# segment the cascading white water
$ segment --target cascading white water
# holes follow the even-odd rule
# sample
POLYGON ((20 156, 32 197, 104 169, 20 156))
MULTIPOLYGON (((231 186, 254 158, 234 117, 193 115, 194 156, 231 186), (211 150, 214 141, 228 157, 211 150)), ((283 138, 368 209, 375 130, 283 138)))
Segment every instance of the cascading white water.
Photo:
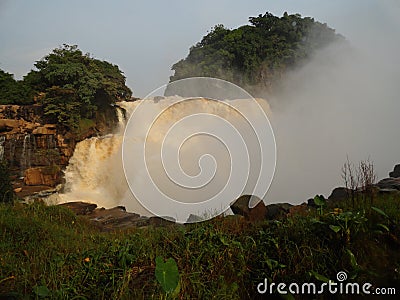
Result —
POLYGON ((22 153, 21 157, 21 161, 20 163, 22 172, 26 169, 31 167, 31 134, 27 134, 24 136, 22 153))
MULTIPOLYGON (((187 202, 196 201, 196 196, 188 200, 187 193, 177 193, 169 181, 163 178, 161 174, 165 175, 165 165, 158 162, 160 145, 174 149, 179 149, 181 167, 191 176, 197 175, 201 158, 204 153, 211 154, 218 162, 218 168, 213 179, 217 182, 210 184, 210 189, 202 193, 202 197, 210 198, 224 188, 226 183, 230 179, 231 163, 229 153, 223 144, 208 137, 203 140, 198 137, 192 138, 192 144, 186 142, 180 149, 179 144, 183 140, 163 140, 174 124, 186 117, 200 111, 219 116, 221 118, 228 121, 236 127, 244 128, 242 134, 248 137, 255 134, 251 132, 251 126, 244 121, 240 112, 236 111, 227 105, 205 99, 200 99, 193 102, 185 102, 175 106, 171 105, 174 97, 169 97, 162 100, 154 101, 149 99, 132 102, 124 102, 117 104, 123 108, 128 116, 134 111, 137 106, 145 101, 148 108, 153 113, 160 114, 153 127, 146 136, 136 138, 137 147, 142 147, 143 143, 148 143, 149 149, 148 155, 150 162, 148 167, 134 169, 133 181, 140 182, 147 172, 153 172, 154 183, 167 194, 180 201, 187 202)), ((80 142, 76 146, 75 151, 65 171, 65 193, 58 196, 60 202, 82 201, 95 203, 99 206, 108 208, 123 205, 130 211, 145 215, 151 215, 134 197, 125 178, 122 160, 122 147, 125 124, 124 114, 118 108, 119 125, 115 133, 102 137, 93 137, 80 142)), ((248 100, 229 100, 235 102, 240 111, 248 110, 248 113, 252 113, 248 100)), ((251 193, 257 179, 251 174, 248 179, 254 183, 243 188, 245 193, 251 193)), ((143 125, 142 121, 147 120, 148 116, 144 114, 136 117, 137 126, 143 125)), ((133 163, 139 158, 137 152, 133 152, 129 157, 129 163, 133 163)), ((257 101, 265 110, 269 109, 267 102, 263 99, 257 101)), ((203 125, 202 129, 215 127, 218 123, 209 122, 203 125)), ((256 159, 255 164, 260 165, 260 161, 256 159)), ((247 178, 244 170, 242 176, 247 178)), ((185 132, 189 128, 185 128, 181 133, 185 132)), ((257 156, 256 152, 251 156, 257 156)), ((143 189, 147 188, 143 184, 143 189)))
POLYGON ((0 136, 0 160, 2 160, 4 156, 4 148, 5 140, 5 136, 0 136))
MULTIPOLYGON (((100 137, 93 137, 82 141, 77 144, 74 152, 65 171, 65 193, 58 195, 56 200, 53 198, 48 200, 59 202, 83 201, 97 204, 100 207, 110 208, 119 205, 124 201, 131 204, 129 209, 136 212, 148 216, 148 212, 141 207, 133 198, 130 192, 124 176, 123 169, 121 151, 121 147, 125 125, 125 119, 121 108, 117 108, 118 126, 115 133, 100 137)), ((124 109, 131 110, 136 104, 133 102, 119 103, 124 109)))

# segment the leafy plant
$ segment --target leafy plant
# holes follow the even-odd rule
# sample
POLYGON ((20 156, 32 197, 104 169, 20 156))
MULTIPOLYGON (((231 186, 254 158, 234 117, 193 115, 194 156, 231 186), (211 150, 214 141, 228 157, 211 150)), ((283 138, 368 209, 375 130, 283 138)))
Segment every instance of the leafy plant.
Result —
POLYGON ((165 293, 170 294, 175 294, 179 293, 179 273, 177 265, 174 259, 170 258, 165 261, 162 257, 158 256, 156 259, 156 264, 155 275, 157 280, 160 284, 165 293))
POLYGON ((323 213, 323 209, 326 205, 326 200, 323 195, 316 195, 313 200, 314 200, 315 205, 319 206, 318 207, 317 210, 321 216, 323 213))
POLYGON ((10 178, 10 176, 7 162, 4 160, 0 159, 0 202, 7 203, 13 203, 14 199, 14 194, 11 183, 10 178))
POLYGON ((357 234, 361 230, 365 230, 365 226, 368 219, 365 217, 365 213, 360 211, 355 213, 348 211, 337 214, 332 213, 328 219, 329 228, 336 233, 338 233, 345 239, 346 243, 350 243, 351 239, 351 236, 357 234))

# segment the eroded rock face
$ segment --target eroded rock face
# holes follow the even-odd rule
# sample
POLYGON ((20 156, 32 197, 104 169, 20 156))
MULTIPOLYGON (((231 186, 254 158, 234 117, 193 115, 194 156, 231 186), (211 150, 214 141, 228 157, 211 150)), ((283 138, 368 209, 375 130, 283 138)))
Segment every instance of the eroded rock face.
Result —
POLYGON ((53 187, 62 181, 62 174, 61 170, 65 168, 73 154, 77 142, 82 140, 95 134, 106 134, 111 132, 116 124, 115 108, 104 109, 96 118, 96 127, 89 128, 85 131, 77 133, 73 133, 61 127, 56 124, 52 124, 48 118, 44 115, 42 106, 38 104, 32 105, 0 105, 0 159, 4 159, 8 161, 13 181, 14 188, 23 188, 16 190, 17 195, 25 191, 24 197, 30 188, 27 187, 40 186, 46 186, 53 187), (53 170, 57 170, 55 174, 53 170))
POLYGON ((49 185, 54 186, 54 182, 58 177, 54 179, 45 172, 45 167, 56 165, 62 167, 66 165, 73 152, 75 145, 75 141, 71 139, 67 141, 63 138, 65 134, 58 128, 56 124, 49 124, 43 114, 43 108, 39 105, 28 105, 24 106, 14 105, 0 105, 0 139, 2 140, 0 152, 8 162, 12 172, 18 176, 29 176, 24 180, 27 185, 49 185))
POLYGON ((54 187, 59 183, 60 183, 60 171, 58 167, 56 166, 48 166, 44 167, 40 167, 30 168, 25 170, 24 182, 25 184, 30 186, 34 185, 43 185, 47 186, 54 187))

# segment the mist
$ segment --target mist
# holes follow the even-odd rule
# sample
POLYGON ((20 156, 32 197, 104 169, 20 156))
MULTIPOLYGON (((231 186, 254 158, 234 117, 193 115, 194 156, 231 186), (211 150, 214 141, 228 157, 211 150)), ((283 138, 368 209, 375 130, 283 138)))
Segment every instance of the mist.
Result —
MULTIPOLYGON (((272 95, 267 96, 272 108, 271 122, 274 130, 277 146, 277 166, 274 179, 266 198, 270 202, 286 202, 298 204, 317 194, 329 195, 333 188, 344 185, 341 178, 341 168, 348 156, 350 161, 356 164, 363 160, 369 159, 373 162, 378 180, 387 177, 395 164, 400 163, 399 116, 400 107, 399 96, 400 60, 398 54, 400 44, 399 31, 399 22, 393 19, 394 14, 389 14, 390 6, 386 6, 388 14, 379 16, 379 22, 368 23, 368 28, 364 26, 354 40, 349 39, 347 45, 334 44, 316 53, 311 60, 300 68, 289 73, 280 84, 280 89, 272 95)), ((361 21, 354 16, 354 25, 361 21)))

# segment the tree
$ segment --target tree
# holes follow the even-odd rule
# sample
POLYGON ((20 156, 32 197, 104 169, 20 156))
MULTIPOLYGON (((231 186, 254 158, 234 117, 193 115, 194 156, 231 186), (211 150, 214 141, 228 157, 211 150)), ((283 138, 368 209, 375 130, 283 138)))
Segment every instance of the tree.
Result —
POLYGON ((5 160, 1 159, 3 160, 0 160, 0 202, 7 203, 13 203, 14 199, 14 194, 10 179, 10 176, 8 166, 5 160))
POLYGON ((227 29, 221 24, 214 27, 201 41, 191 48, 188 56, 173 65, 174 75, 170 77, 170 82, 194 76, 206 76, 215 77, 230 81, 248 89, 256 95, 258 90, 269 89, 289 69, 294 67, 312 55, 317 50, 334 41, 345 40, 342 36, 336 34, 335 30, 308 17, 303 18, 298 14, 289 15, 285 13, 282 17, 275 16, 270 13, 249 18, 250 25, 245 25, 233 30, 227 29))
POLYGON ((0 104, 28 104, 32 103, 31 96, 32 96, 32 92, 29 87, 22 81, 16 81, 12 74, 6 72, 0 69, 0 104))
POLYGON ((62 47, 54 49, 51 53, 35 63, 36 70, 33 70, 24 77, 24 82, 29 85, 35 93, 37 98, 44 107, 44 112, 51 120, 60 124, 70 129, 77 129, 80 119, 93 119, 100 107, 109 107, 118 100, 129 99, 132 94, 131 90, 125 85, 125 77, 118 67, 107 62, 98 60, 90 57, 90 54, 83 54, 76 45, 68 45, 64 44, 62 47))

